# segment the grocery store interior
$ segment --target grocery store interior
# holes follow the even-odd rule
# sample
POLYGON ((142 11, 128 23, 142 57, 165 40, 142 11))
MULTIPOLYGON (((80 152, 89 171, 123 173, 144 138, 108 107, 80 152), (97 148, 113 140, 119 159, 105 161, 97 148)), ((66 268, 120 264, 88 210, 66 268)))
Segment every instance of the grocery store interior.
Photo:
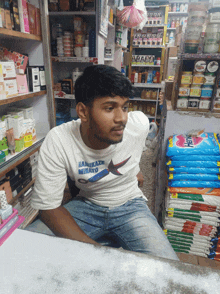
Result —
MULTIPOLYGON (((220 97, 220 0, 188 0, 182 1, 164 0, 25 0, 7 1, 0 2, 0 254, 1 266, 7 263, 5 281, 0 276, 0 284, 6 293, 39 293, 66 292, 83 293, 217 293, 215 289, 220 285, 220 97), (139 189, 147 199, 147 204, 180 261, 176 262, 139 253, 109 248, 99 248, 89 244, 52 237, 40 232, 37 227, 41 212, 30 205, 38 172, 38 162, 41 147, 48 133, 54 128, 79 119, 75 99, 75 83, 87 66, 100 64, 114 67, 132 83, 133 96, 129 97, 128 112, 140 111, 148 118, 150 125, 139 164, 144 181, 139 189), (28 230, 32 226, 36 226, 35 232, 28 230), (16 271, 15 280, 11 272, 16 271), (195 276, 192 282, 192 272, 195 276)), ((70 203, 80 191, 73 181, 65 181, 62 205, 70 203)))

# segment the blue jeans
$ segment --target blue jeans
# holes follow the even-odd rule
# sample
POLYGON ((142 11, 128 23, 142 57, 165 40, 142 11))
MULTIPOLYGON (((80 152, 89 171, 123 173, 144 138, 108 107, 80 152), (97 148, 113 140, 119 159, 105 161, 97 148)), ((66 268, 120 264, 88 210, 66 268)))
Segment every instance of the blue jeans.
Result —
MULTIPOLYGON (((144 198, 136 198, 127 202, 123 205, 114 208, 110 208, 96 205, 85 199, 77 197, 64 206, 71 214, 79 226, 89 237, 103 245, 114 247, 121 247, 124 249, 149 254, 160 257, 178 260, 178 258, 160 226, 148 207, 144 198)), ((26 228, 28 230, 41 232, 41 230, 34 228, 34 223, 26 228)), ((43 232, 51 235, 53 234, 48 228, 44 228, 43 232)), ((43 223, 41 228, 46 227, 43 223)))

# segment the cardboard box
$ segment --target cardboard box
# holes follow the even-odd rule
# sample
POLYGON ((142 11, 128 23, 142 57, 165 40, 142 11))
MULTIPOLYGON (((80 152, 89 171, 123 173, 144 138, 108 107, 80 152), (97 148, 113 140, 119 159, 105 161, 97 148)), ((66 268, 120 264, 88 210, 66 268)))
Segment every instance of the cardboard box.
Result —
POLYGON ((171 101, 172 95, 173 86, 173 82, 171 81, 165 80, 165 99, 171 101))
POLYGON ((182 33, 182 26, 181 25, 177 27, 176 28, 176 34, 178 34, 182 33))
POLYGON ((16 76, 15 65, 13 61, 0 61, 0 63, 2 67, 3 79, 16 78, 16 76))
POLYGON ((41 22, 40 13, 40 9, 38 8, 36 8, 36 14, 35 12, 36 21, 35 19, 36 27, 36 35, 42 36, 41 35, 41 22))
POLYGON ((17 83, 16 77, 15 79, 12 79, 4 80, 5 91, 6 93, 6 98, 11 98, 9 97, 16 96, 18 94, 17 83))
POLYGON ((169 58, 172 57, 177 57, 177 47, 175 46, 171 47, 168 47, 169 53, 168 52, 169 58))
POLYGON ((171 76, 175 76, 175 73, 177 61, 177 57, 169 57, 167 71, 166 77, 167 79, 171 76))
POLYGON ((29 24, 30 34, 36 34, 36 10, 35 6, 27 2, 28 18, 29 24))
POLYGON ((175 39, 175 46, 180 47, 181 42, 182 38, 182 34, 180 33, 178 34, 176 34, 175 39))
POLYGON ((213 260, 212 260, 208 258, 198 256, 190 254, 182 253, 177 253, 178 258, 179 256, 180 261, 191 264, 202 266, 209 267, 215 269, 220 269, 220 262, 213 260))
POLYGON ((20 31, 20 23, 19 16, 18 5, 18 1, 16 0, 12 0, 14 1, 10 1, 10 6, 11 14, 13 19, 14 27, 13 29, 17 31, 20 31))

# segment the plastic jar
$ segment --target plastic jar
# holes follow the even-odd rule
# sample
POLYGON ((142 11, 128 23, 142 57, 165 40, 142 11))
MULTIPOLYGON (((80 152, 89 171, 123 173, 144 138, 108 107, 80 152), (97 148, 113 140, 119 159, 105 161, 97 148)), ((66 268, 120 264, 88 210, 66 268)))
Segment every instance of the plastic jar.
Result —
POLYGON ((188 84, 182 84, 184 85, 180 85, 179 90, 179 96, 184 96, 182 97, 186 96, 189 96, 190 94, 190 85, 188 84))
POLYGON ((188 99, 178 99, 177 102, 177 108, 187 108, 188 106, 188 99))
POLYGON ((195 73, 193 76, 193 81, 192 82, 193 84, 202 85, 204 82, 204 75, 201 73, 195 73))
POLYGON ((188 102, 188 108, 192 108, 197 109, 199 106, 199 99, 189 99, 188 102))
POLYGON ((182 72, 181 83, 182 84, 191 84, 192 82, 192 72, 182 72))
POLYGON ((201 95, 201 86, 199 85, 192 85, 190 91, 190 97, 200 97, 201 95))
POLYGON ((215 80, 216 78, 215 73, 205 73, 204 78, 204 85, 213 85, 215 84, 215 80))
POLYGON ((211 98, 212 97, 213 89, 211 86, 203 86, 201 90, 201 97, 210 97, 211 98))
POLYGON ((218 43, 220 39, 220 24, 213 23, 209 23, 207 26, 206 31, 205 43, 204 48, 204 53, 217 53, 219 49, 219 43, 218 43))
POLYGON ((206 61, 200 60, 201 61, 196 61, 194 66, 194 70, 197 72, 201 72, 199 73, 205 72, 206 68, 206 61))
POLYGON ((217 72, 217 71, 219 67, 219 65, 217 61, 212 61, 208 63, 207 68, 208 72, 213 73, 217 72))
POLYGON ((199 109, 209 109, 210 107, 211 101, 209 100, 203 100, 201 99, 199 103, 199 109))
POLYGON ((84 36, 82 32, 79 32, 75 33, 75 46, 78 47, 83 47, 84 45, 84 39, 83 41, 84 36))

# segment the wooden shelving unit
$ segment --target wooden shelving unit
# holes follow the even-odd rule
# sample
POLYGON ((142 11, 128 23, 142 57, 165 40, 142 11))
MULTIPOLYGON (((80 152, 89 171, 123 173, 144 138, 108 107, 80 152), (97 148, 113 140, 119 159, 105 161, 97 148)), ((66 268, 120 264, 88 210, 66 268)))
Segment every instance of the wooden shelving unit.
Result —
POLYGON ((31 34, 24 33, 16 31, 3 28, 0 28, 0 35, 1 35, 6 38, 11 38, 15 39, 14 38, 30 40, 39 41, 39 42, 42 41, 42 37, 40 36, 35 35, 31 34))
POLYGON ((24 94, 20 94, 16 96, 6 99, 2 100, 0 100, 0 105, 4 105, 13 103, 19 101, 23 100, 37 96, 41 96, 46 94, 46 90, 43 91, 30 93, 24 94))
POLYGON ((10 203, 11 205, 15 203, 18 198, 22 195, 34 184, 35 180, 35 178, 33 178, 31 182, 25 187, 21 190, 22 191, 18 193, 17 196, 12 199, 10 203))

